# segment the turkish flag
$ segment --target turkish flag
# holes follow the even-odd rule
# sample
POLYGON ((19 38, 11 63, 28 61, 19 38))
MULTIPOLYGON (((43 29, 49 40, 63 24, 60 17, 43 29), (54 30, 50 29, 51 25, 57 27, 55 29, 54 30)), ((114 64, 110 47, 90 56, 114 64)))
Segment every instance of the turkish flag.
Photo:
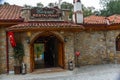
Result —
POLYGON ((14 37, 14 33, 12 32, 8 32, 8 36, 12 47, 16 47, 16 43, 14 37))

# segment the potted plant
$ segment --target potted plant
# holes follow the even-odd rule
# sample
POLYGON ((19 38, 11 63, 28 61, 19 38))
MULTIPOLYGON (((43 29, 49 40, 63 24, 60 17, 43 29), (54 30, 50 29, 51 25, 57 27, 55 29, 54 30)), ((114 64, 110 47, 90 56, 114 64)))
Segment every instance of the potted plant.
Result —
POLYGON ((15 74, 20 74, 21 72, 21 67, 23 60, 24 54, 25 56, 23 46, 21 43, 17 43, 16 46, 15 48, 14 46, 14 55, 13 56, 15 60, 14 71, 15 74))

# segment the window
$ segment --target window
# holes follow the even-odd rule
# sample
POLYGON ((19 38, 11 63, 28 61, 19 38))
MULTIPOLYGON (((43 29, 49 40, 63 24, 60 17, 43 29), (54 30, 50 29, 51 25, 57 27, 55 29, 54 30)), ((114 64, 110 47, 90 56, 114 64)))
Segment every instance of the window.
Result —
POLYGON ((116 39, 116 51, 120 51, 120 34, 116 39))

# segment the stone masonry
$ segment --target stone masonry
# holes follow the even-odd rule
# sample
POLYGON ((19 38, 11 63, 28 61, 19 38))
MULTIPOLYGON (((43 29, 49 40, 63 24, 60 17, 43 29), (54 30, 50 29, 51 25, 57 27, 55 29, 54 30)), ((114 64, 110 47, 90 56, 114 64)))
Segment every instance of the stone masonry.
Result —
POLYGON ((76 33, 75 44, 75 50, 79 50, 81 54, 81 56, 79 58, 79 64, 82 65, 92 65, 97 64, 112 63, 120 63, 120 58, 119 60, 120 54, 118 53, 120 53, 118 50, 116 53, 116 38, 119 34, 119 30, 115 30, 111 31, 99 31, 87 32, 83 31, 85 32, 76 33))
POLYGON ((7 69, 6 66, 6 33, 4 28, 2 26, 0 29, 0 73, 5 73, 7 69))
MULTIPOLYGON (((67 42, 64 42, 65 46, 64 48, 65 60, 65 64, 66 70, 68 67, 68 61, 71 60, 74 62, 76 62, 74 53, 77 51, 80 51, 81 54, 79 58, 79 64, 82 65, 94 65, 98 64, 113 63, 120 63, 120 56, 119 51, 116 51, 116 37, 119 35, 120 31, 118 30, 113 30, 111 31, 96 31, 86 32, 86 31, 74 33, 70 32, 63 32, 65 33, 55 32, 58 34, 64 39, 65 38, 67 38, 67 42)), ((0 68, 1 69, 0 71, 1 73, 5 73, 6 71, 6 40, 6 35, 4 29, 5 28, 1 28, 0 32, 3 34, 0 34, 1 38, 0 42, 2 46, 0 46, 1 52, 3 54, 0 54, 0 65, 3 65, 0 68)), ((18 36, 22 38, 18 40, 21 40, 24 45, 25 50, 25 54, 24 61, 27 65, 27 70, 29 73, 30 67, 30 48, 29 44, 26 43, 26 39, 27 35, 26 31, 25 33, 18 33, 15 35, 20 35, 18 36)), ((12 71, 14 70, 13 65, 14 67, 14 59, 12 55, 13 55, 13 50, 9 42, 9 61, 10 71, 12 71)), ((37 32, 35 33, 33 32, 31 37, 31 41, 36 35, 37 34, 41 32, 37 32)))
MULTIPOLYGON (((119 34, 120 31, 118 30, 114 30, 110 31, 95 31, 87 32, 85 31, 73 33, 71 32, 62 32, 64 33, 58 32, 54 32, 55 35, 59 36, 64 40, 65 37, 67 40, 67 42, 64 42, 64 46, 65 62, 65 67, 67 70, 68 66, 68 61, 71 60, 74 62, 76 62, 75 55, 73 54, 77 51, 80 51, 81 54, 78 60, 79 60, 79 64, 82 66, 83 65, 94 65, 98 64, 113 63, 120 63, 120 52, 118 51, 116 51, 116 38, 119 34)), ((1 32, 0 37, 1 37, 0 44, 1 42, 0 50, 2 54, 0 54, 0 65, 3 65, 0 68, 1 69, 0 71, 1 73, 5 73, 6 71, 6 34, 3 27, 2 29, 1 27, 0 32, 1 32)), ((27 65, 27 72, 31 71, 30 70, 30 45, 26 42, 27 32, 23 32, 25 33, 15 33, 17 41, 21 41, 24 45, 25 54, 24 61, 27 65)), ((12 71, 14 70, 13 65, 14 67, 14 59, 12 55, 13 55, 13 50, 9 42, 9 63, 10 71, 12 71)), ((31 40, 35 38, 33 37, 36 37, 36 34, 40 34, 40 32, 33 32, 31 38, 31 40)))

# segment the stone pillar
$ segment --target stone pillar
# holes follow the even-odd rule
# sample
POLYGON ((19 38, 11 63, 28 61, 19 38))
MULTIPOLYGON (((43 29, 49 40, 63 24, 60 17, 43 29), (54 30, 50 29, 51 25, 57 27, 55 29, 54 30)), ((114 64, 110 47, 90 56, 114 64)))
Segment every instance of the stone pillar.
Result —
POLYGON ((23 61, 26 65, 27 69, 27 73, 31 72, 30 71, 30 44, 28 44, 26 40, 27 36, 26 34, 28 33, 23 33, 22 36, 22 41, 24 48, 25 55, 23 61))
POLYGON ((5 28, 1 27, 0 30, 0 39, 1 37, 0 42, 0 73, 6 73, 7 68, 6 65, 6 35, 5 28))
POLYGON ((65 68, 68 69, 68 61, 71 60, 73 61, 73 65, 75 66, 74 59, 74 34, 72 33, 65 33, 65 35, 64 35, 67 40, 65 43, 65 68))
POLYGON ((10 40, 8 38, 8 48, 9 60, 9 71, 14 71, 14 66, 15 64, 14 61, 15 63, 13 55, 14 53, 13 49, 10 43, 10 40))

